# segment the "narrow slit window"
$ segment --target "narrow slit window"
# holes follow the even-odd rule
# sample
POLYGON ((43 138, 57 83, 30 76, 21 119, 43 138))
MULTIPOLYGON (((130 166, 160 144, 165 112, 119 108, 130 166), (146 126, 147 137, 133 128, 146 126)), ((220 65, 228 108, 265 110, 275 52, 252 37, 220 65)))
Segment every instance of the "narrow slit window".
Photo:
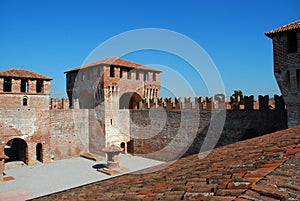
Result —
POLYGON ((299 94, 300 90, 300 69, 297 69, 296 72, 297 86, 297 91, 299 94))
POLYGON ((287 70, 286 75, 287 85, 288 91, 291 91, 291 87, 290 76, 290 72, 291 71, 287 70))
POLYGON ((139 71, 136 71, 136 80, 137 80, 141 79, 139 77, 139 71))

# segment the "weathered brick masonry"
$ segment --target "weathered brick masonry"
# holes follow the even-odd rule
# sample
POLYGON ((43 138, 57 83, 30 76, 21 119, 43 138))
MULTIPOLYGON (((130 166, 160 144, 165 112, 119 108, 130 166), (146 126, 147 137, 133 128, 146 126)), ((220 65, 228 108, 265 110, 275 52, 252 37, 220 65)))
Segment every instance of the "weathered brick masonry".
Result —
MULTIPOLYGON (((134 136, 133 140, 134 154, 146 154, 151 157, 151 154, 164 148, 179 134, 179 130, 182 125, 181 111, 175 110, 167 111, 163 111, 167 117, 166 120, 161 118, 164 115, 152 115, 151 118, 152 122, 150 121, 149 114, 149 110, 130 110, 131 122, 130 129, 131 136, 134 136), (145 136, 154 136, 148 139, 143 139, 145 136), (160 130, 156 129, 161 126, 160 130)), ((259 110, 247 111, 237 111, 227 110, 225 125, 219 140, 218 139, 217 147, 233 143, 242 140, 247 139, 287 128, 286 111, 269 110, 263 111, 259 110)), ((194 110, 184 111, 188 121, 192 122, 192 126, 198 128, 197 135, 193 133, 185 137, 195 139, 190 141, 192 142, 191 146, 187 151, 186 155, 198 153, 206 135, 210 121, 211 115, 210 111, 198 111, 200 118, 200 122, 194 110)), ((173 149, 177 149, 183 147, 185 142, 183 138, 175 142, 176 147, 169 147, 165 154, 171 154, 168 156, 159 156, 159 158, 163 158, 170 159, 175 158, 173 149)))
POLYGON ((274 71, 275 77, 279 86, 285 102, 287 107, 288 115, 288 121, 289 127, 292 127, 300 125, 300 20, 292 23, 278 28, 273 30, 266 33, 265 34, 272 39, 273 45, 274 71))

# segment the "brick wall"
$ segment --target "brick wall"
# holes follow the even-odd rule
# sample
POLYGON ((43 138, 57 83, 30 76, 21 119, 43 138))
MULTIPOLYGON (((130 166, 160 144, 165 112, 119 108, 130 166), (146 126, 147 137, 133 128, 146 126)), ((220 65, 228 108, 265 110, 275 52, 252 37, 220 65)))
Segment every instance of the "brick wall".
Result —
MULTIPOLYGON (((175 146, 167 147, 164 153, 167 154, 164 158, 169 159, 175 158, 173 149, 183 149, 184 153, 186 151, 186 155, 198 153, 206 135, 210 121, 211 115, 210 111, 201 111, 196 114, 194 109, 189 111, 185 110, 184 119, 182 119, 182 111, 177 110, 167 111, 163 110, 151 115, 148 110, 130 110, 131 122, 131 134, 133 142, 134 152, 136 154, 146 154, 153 153, 164 148, 172 141, 175 146), (192 143, 189 149, 185 151, 184 146, 185 147, 188 139, 192 143), (198 131, 194 132, 189 129, 192 127, 198 128, 198 131), (176 137, 180 132, 183 137, 182 139, 177 139, 176 137), (182 135, 180 127, 183 127, 183 130, 188 136, 182 135), (151 122, 150 120, 149 113, 151 116, 151 122), (165 116, 167 118, 161 118, 165 116)), ((227 111, 225 123, 221 136, 217 144, 217 147, 236 142, 242 140, 258 136, 287 128, 287 119, 285 110, 282 111, 270 110, 263 111, 257 110, 251 111, 227 111)), ((147 156, 152 157, 151 154, 147 156)))
POLYGON ((88 151, 89 141, 89 127, 88 114, 88 110, 80 109, 82 110, 78 110, 72 109, 74 110, 50 110, 50 120, 51 142, 51 156, 56 160, 74 157, 78 157, 81 152, 88 151))
POLYGON ((0 150, 3 151, 6 144, 11 140, 16 138, 21 139, 25 142, 27 147, 26 160, 26 164, 34 164, 37 162, 36 157, 36 146, 39 142, 42 146, 42 162, 50 162, 50 138, 49 115, 49 110, 39 110, 30 108, 32 109, 18 109, 14 110, 4 109, 0 109, 0 150))
POLYGON ((11 109, 31 109, 29 108, 41 109, 45 110, 49 109, 49 102, 50 98, 49 95, 35 95, 23 94, 4 93, 0 94, 0 108, 11 109), (27 100, 27 106, 23 106, 23 98, 26 98, 27 100))

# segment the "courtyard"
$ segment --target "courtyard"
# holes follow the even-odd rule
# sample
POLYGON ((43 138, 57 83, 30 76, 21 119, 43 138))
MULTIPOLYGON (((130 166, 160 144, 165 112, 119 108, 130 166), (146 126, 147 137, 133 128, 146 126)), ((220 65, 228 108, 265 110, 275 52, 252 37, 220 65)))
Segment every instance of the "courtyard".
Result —
MULTIPOLYGON (((111 178, 112 176, 107 175, 97 171, 97 168, 101 168, 106 164, 105 160, 96 162, 95 161, 79 157, 69 159, 54 161, 53 163, 41 164, 30 166, 25 165, 21 167, 17 167, 5 171, 6 176, 10 176, 15 179, 0 183, 0 201, 14 201, 30 199, 76 187, 95 182, 111 178)), ((121 167, 129 168, 129 171, 125 174, 132 172, 161 164, 164 162, 162 162, 153 160, 135 156, 121 154, 119 158, 121 167)))

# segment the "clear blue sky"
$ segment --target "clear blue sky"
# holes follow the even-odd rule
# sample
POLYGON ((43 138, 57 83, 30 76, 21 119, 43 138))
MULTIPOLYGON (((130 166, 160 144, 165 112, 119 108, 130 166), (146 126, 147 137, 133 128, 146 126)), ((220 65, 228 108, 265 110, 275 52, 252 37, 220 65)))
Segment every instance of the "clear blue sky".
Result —
MULTIPOLYGON (((160 0, 142 1, 138 0, 118 1, 62 1, 30 1, 0 0, 0 71, 12 67, 31 70, 52 77, 52 97, 66 97, 65 90, 65 78, 64 71, 81 65, 90 52, 100 44, 111 37, 126 31, 143 28, 159 28, 172 30, 188 36, 204 48, 214 61, 223 79, 227 95, 232 94, 233 90, 240 89, 247 95, 267 94, 271 95, 280 93, 273 75, 272 41, 263 34, 267 31, 300 19, 300 0, 287 0, 223 1, 219 0, 205 1, 200 0, 188 1, 164 1, 160 0)), ((125 58, 143 64, 159 64, 177 68, 183 64, 175 59, 170 61, 171 56, 149 52, 149 54, 132 54, 125 58), (170 63, 164 63, 167 59, 170 63)), ((190 82, 196 89, 196 94, 205 96, 206 91, 202 90, 201 81, 194 80, 190 82)), ((179 95, 186 95, 183 90, 179 95)), ((190 76, 187 71, 185 77, 190 76)))

